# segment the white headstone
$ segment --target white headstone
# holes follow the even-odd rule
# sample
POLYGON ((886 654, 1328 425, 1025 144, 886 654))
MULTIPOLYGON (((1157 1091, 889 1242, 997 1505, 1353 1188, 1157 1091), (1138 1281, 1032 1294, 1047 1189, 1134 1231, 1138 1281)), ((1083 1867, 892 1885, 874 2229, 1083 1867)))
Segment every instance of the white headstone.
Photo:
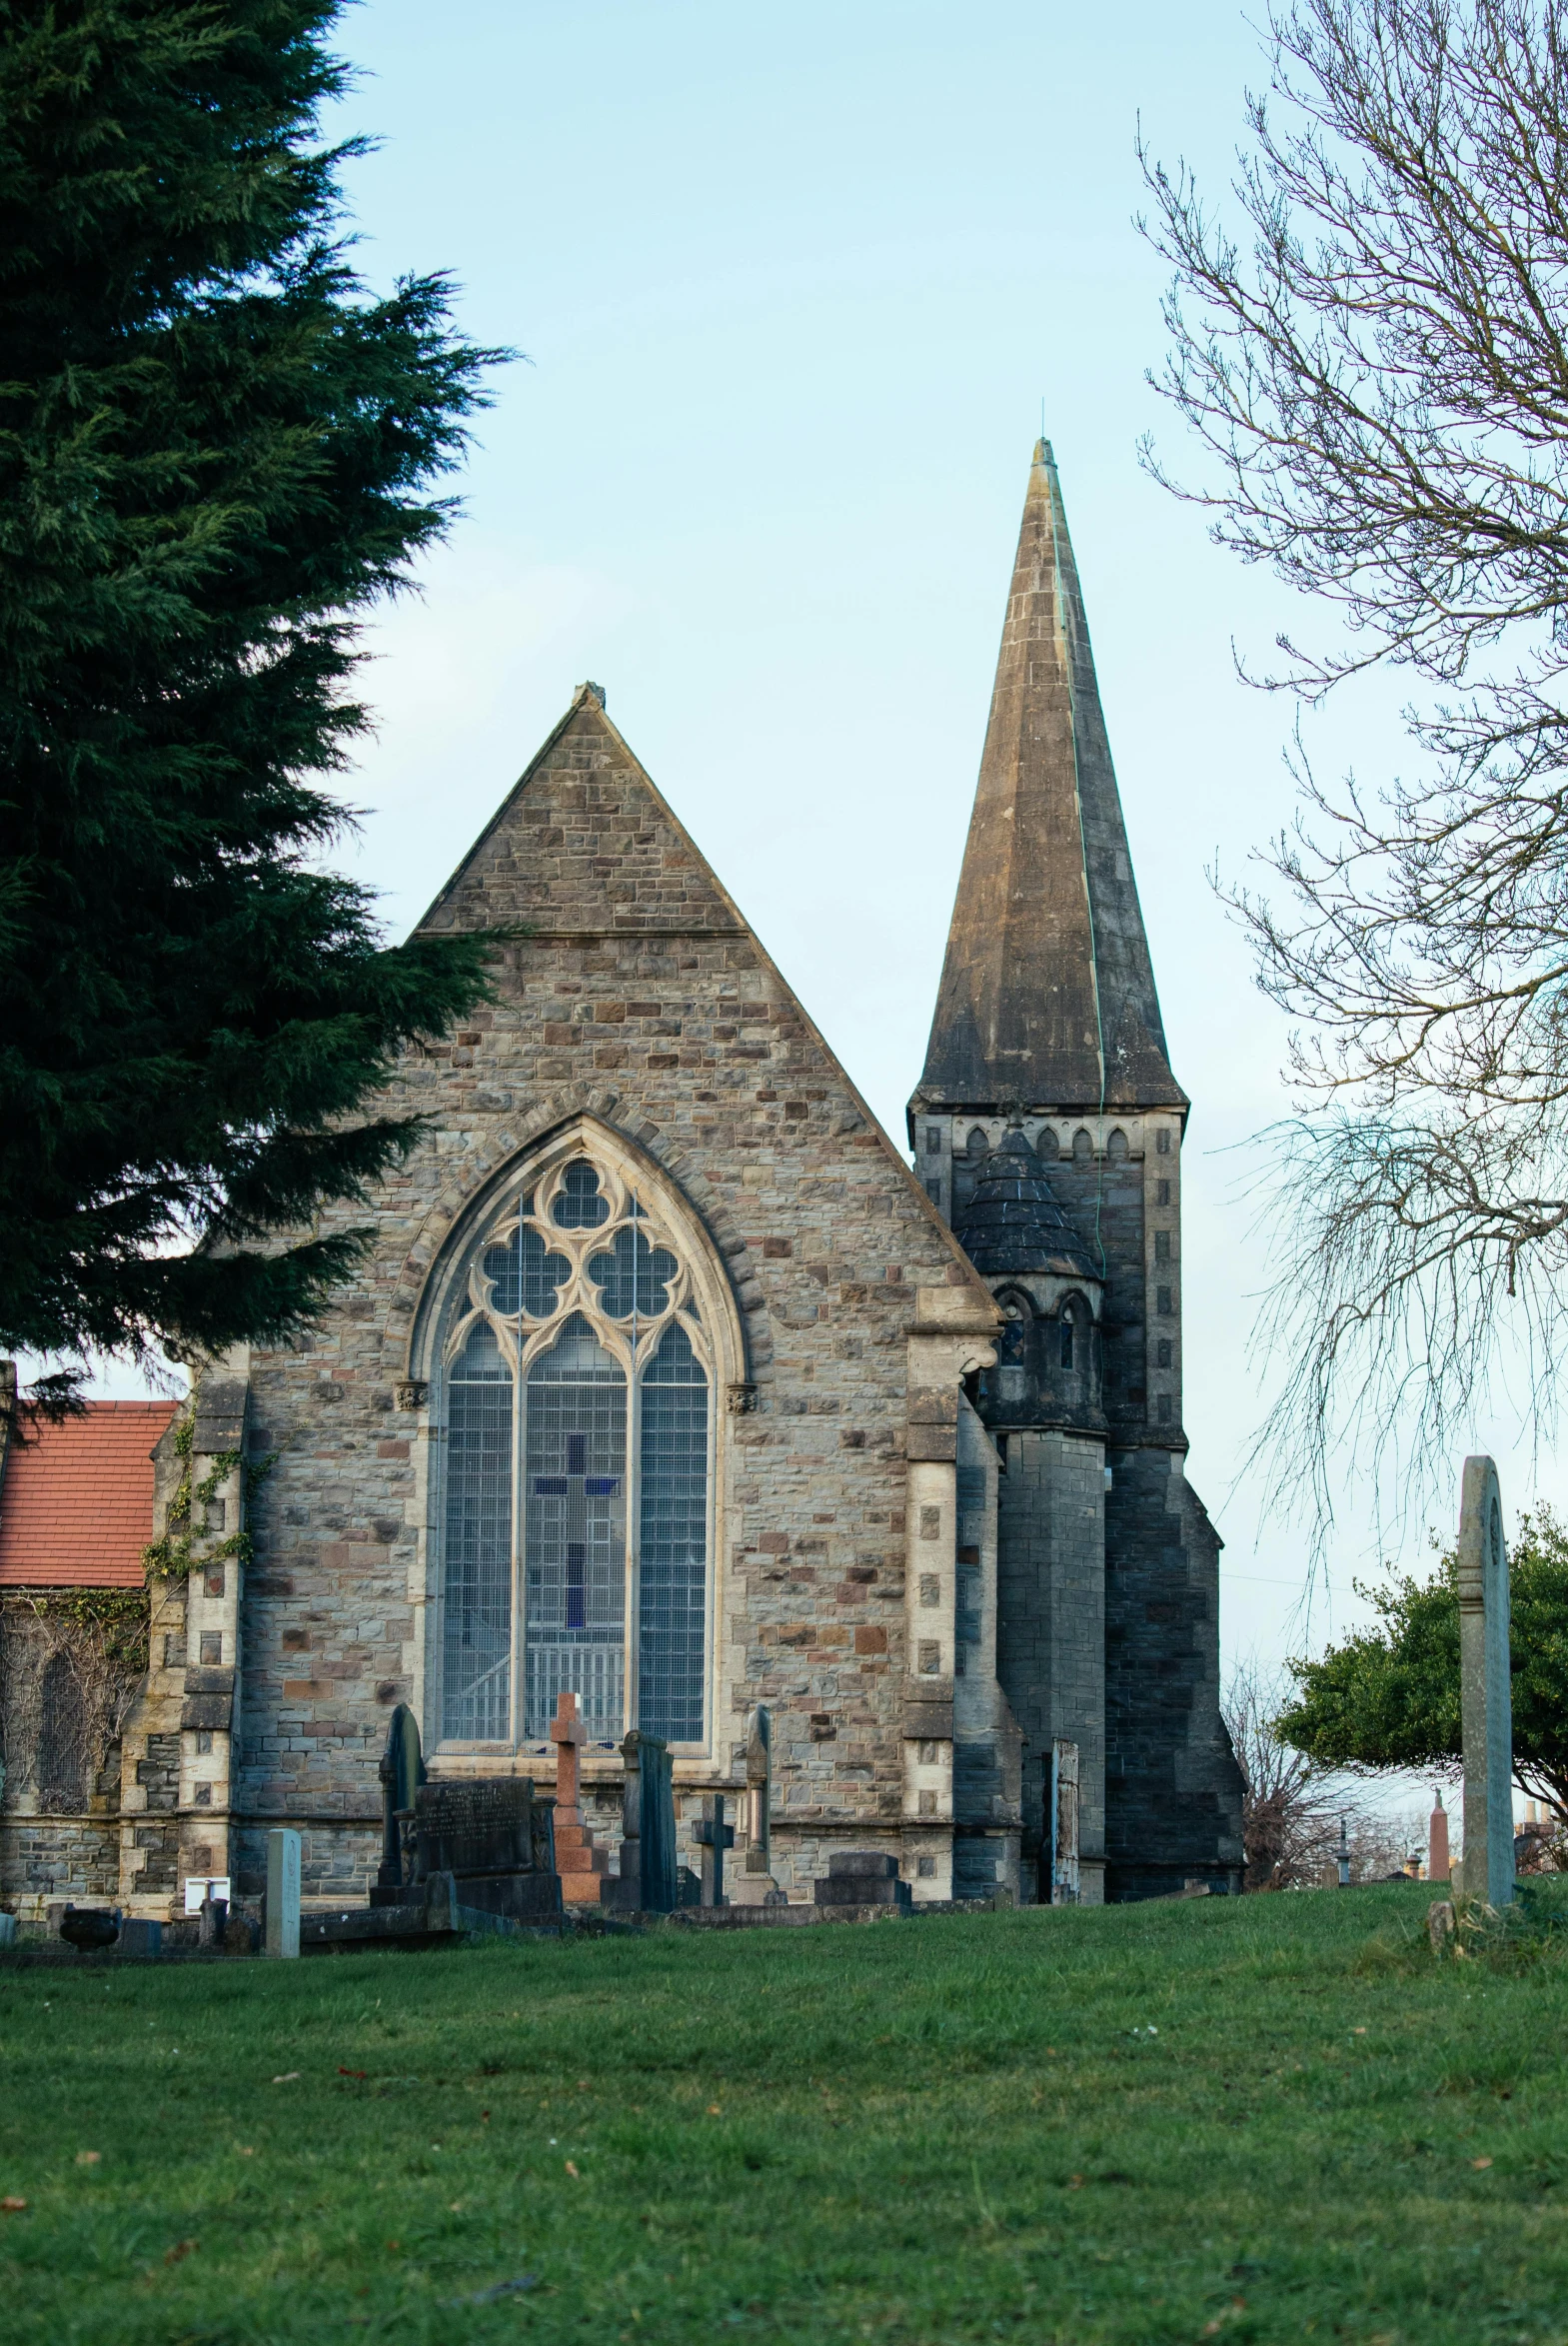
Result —
POLYGON ((1509 1604, 1509 1582, 1498 1475, 1490 1456, 1471 1456, 1464 1464, 1458 1546, 1463 1773, 1464 1886, 1468 1894, 1480 1896, 1496 1907, 1513 1901, 1514 1875, 1509 1604))
POLYGON ((300 1946, 301 1842, 299 1831, 287 1828, 275 1828, 268 1833, 266 1928, 266 1955, 280 1957, 299 1957, 300 1946))

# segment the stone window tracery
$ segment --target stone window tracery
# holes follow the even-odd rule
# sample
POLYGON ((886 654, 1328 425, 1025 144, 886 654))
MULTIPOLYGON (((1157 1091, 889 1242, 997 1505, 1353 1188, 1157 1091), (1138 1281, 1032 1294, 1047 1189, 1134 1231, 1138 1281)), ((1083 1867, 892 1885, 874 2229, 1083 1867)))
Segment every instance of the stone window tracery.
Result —
POLYGON ((704 1739, 715 1362, 679 1232, 616 1167, 576 1153, 496 1213, 470 1248, 443 1340, 446 1432, 441 1680, 443 1737, 454 1742, 542 1741, 563 1688, 576 1691, 592 1738, 617 1739, 629 1724, 682 1743, 704 1739))

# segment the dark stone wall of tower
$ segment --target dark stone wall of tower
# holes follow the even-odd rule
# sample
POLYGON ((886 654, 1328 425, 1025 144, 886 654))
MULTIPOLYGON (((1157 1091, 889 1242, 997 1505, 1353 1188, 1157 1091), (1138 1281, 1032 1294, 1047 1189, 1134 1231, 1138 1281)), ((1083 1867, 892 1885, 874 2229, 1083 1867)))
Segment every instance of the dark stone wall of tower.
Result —
POLYGON ((1105 1291, 1100 1324, 1103 1411, 1113 1431, 1128 1439, 1140 1432, 1146 1403, 1144 1292, 1144 1186, 1141 1161, 1065 1158, 1045 1168, 1053 1191, 1092 1260, 1102 1261, 1105 1291))
POLYGON ((1218 1540, 1201 1503, 1184 1478, 1180 1453, 1167 1447, 1106 1448, 1113 1481, 1105 1499, 1106 1894, 1109 1901, 1168 1895, 1191 1877, 1239 1891, 1242 1859, 1240 1824, 1241 1778, 1218 1710, 1218 1540))

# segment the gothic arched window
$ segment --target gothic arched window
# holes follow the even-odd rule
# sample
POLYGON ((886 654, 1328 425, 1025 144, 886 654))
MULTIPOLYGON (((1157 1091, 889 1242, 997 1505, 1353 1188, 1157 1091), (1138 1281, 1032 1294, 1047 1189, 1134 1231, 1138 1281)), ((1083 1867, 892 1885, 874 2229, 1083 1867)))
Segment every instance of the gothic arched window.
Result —
POLYGON ((511 1743, 544 1739, 562 1689, 574 1689, 592 1737, 617 1738, 629 1724, 678 1742, 701 1742, 705 1720, 714 1359, 680 1236, 615 1167, 575 1153, 487 1222, 467 1256, 442 1347, 446 1426, 441 1731, 447 1740, 511 1743))

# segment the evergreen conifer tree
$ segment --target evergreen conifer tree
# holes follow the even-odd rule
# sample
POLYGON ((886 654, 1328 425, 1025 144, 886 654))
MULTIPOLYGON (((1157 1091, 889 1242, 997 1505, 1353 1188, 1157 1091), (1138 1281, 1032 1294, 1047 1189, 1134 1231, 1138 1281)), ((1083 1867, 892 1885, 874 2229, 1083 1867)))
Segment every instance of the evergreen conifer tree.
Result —
POLYGON ((412 276, 378 300, 354 276, 343 240, 339 164, 357 145, 322 146, 318 118, 347 76, 326 46, 338 0, 0 0, 0 1343, 65 1358, 89 1348, 216 1347, 305 1325, 354 1257, 354 1236, 308 1234, 320 1204, 357 1196, 415 1138, 375 1097, 399 1046, 445 1028, 484 993, 484 939, 422 939, 386 950, 366 891, 318 867, 342 811, 325 787, 367 722, 350 689, 358 614, 399 584, 452 517, 433 484, 457 462, 490 353, 455 333, 445 279, 412 276))

